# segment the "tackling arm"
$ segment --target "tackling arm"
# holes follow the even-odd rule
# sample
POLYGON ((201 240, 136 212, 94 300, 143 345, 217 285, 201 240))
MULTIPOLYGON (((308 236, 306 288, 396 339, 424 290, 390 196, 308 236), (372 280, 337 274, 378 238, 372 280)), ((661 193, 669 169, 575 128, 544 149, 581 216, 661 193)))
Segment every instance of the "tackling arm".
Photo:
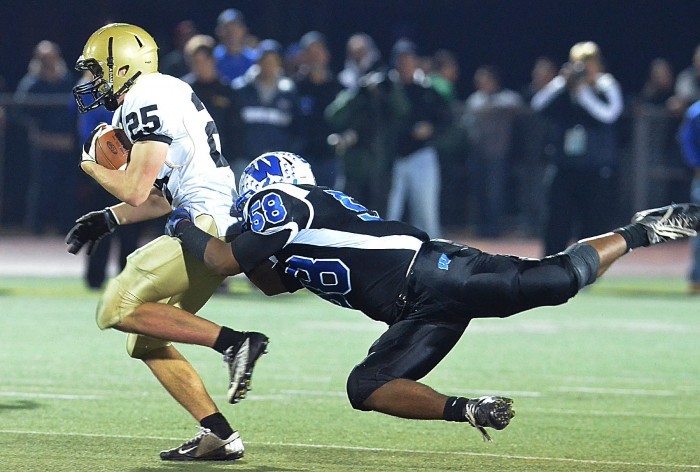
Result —
MULTIPOLYGON (((183 219, 175 224, 174 236, 180 239, 184 248, 207 266, 211 270, 220 275, 232 276, 242 273, 242 269, 232 252, 232 246, 212 236, 198 228, 189 219, 183 219)), ((289 288, 285 286, 281 278, 269 261, 261 264, 246 276, 266 295, 270 296, 290 292, 289 288)))
POLYGON ((272 262, 267 262, 260 265, 249 274, 247 274, 250 281, 255 285, 266 295, 271 296, 290 292, 289 288, 285 286, 277 271, 273 267, 272 262))
POLYGON ((208 268, 217 274, 229 276, 240 274, 242 271, 240 265, 233 254, 231 244, 222 241, 197 228, 191 220, 181 218, 175 222, 174 228, 170 228, 172 220, 168 222, 168 226, 166 226, 166 232, 171 235, 180 239, 184 248, 199 260, 203 262, 208 268))

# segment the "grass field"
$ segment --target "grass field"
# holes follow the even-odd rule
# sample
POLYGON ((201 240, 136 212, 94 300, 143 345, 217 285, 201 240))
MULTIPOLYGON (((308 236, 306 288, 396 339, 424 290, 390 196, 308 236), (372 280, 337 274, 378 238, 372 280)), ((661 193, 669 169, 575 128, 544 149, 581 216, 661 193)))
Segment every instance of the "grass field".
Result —
POLYGON ((306 294, 265 299, 235 280, 231 296, 216 296, 201 312, 207 318, 242 329, 263 331, 271 337, 270 353, 259 362, 249 398, 237 405, 225 404, 226 370, 218 355, 206 348, 183 346, 182 351, 198 369, 214 397, 246 442, 246 457, 236 463, 178 464, 160 462, 157 451, 178 445, 196 434, 196 424, 164 391, 141 363, 126 357, 122 333, 98 331, 92 318, 98 295, 83 289, 80 279, 0 279, 0 471, 156 471, 160 470, 323 471, 347 470, 360 471, 463 470, 506 471, 667 471, 700 469, 700 299, 682 296, 683 280, 604 280, 563 307, 540 309, 506 319, 475 320, 449 356, 425 381, 444 393, 459 395, 505 394, 514 398, 517 415, 507 429, 493 433, 494 443, 483 443, 479 433, 465 424, 409 421, 351 410, 344 393, 346 375, 384 328, 357 313, 335 307, 306 294))

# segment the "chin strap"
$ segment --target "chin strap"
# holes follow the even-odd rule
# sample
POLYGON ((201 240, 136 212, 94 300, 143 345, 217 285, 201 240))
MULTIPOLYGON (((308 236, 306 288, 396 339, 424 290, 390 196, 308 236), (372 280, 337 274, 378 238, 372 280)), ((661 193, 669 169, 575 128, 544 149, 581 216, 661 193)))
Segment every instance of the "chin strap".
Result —
MULTIPOLYGON (((125 82, 125 84, 116 92, 105 98, 104 102, 105 104, 105 108, 110 111, 114 111, 119 107, 118 101, 118 97, 127 91, 134 83, 137 78, 142 74, 139 70, 137 73, 125 82)), ((112 69, 110 67, 110 74, 112 69)))

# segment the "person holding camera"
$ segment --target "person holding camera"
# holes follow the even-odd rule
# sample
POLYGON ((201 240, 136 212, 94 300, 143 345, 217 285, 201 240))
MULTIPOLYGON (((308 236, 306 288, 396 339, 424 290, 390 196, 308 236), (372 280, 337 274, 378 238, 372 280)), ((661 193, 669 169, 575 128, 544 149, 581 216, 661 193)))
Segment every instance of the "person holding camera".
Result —
POLYGON ((327 136, 327 142, 334 150, 338 163, 336 188, 357 198, 369 207, 381 212, 385 211, 387 202, 392 163, 391 158, 393 146, 393 127, 403 103, 391 89, 391 82, 388 78, 386 67, 379 58, 374 64, 374 69, 357 78, 353 86, 342 90, 326 108, 324 114, 333 133, 327 136))
POLYGON ((441 183, 439 159, 433 140, 451 123, 452 118, 448 104, 431 85, 423 70, 418 68, 416 47, 414 43, 404 38, 397 41, 392 48, 392 63, 393 69, 389 72, 393 92, 403 104, 396 116, 395 127, 395 140, 391 187, 387 203, 387 219, 404 221, 404 208, 407 204, 410 212, 410 223, 436 237, 440 237, 441 231, 439 216, 441 183))
POLYGON ((615 189, 618 158, 615 125, 623 110, 623 101, 621 89, 617 81, 611 74, 606 72, 598 45, 591 41, 576 43, 570 50, 569 61, 563 65, 558 75, 532 97, 531 106, 551 122, 549 141, 553 159, 544 181, 548 188, 547 215, 544 231, 544 254, 552 254, 563 250, 571 239, 579 238, 577 232, 584 228, 595 233, 602 232, 615 222, 615 189))

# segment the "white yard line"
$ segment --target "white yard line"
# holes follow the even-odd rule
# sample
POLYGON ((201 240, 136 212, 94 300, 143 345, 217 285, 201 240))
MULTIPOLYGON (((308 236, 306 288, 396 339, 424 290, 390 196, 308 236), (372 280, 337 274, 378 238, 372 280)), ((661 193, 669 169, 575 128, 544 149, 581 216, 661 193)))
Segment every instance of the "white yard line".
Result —
MULTIPOLYGON (((700 464, 675 464, 636 462, 612 461, 589 459, 578 459, 541 456, 529 456, 458 451, 436 451, 388 448, 376 448, 357 446, 310 444, 273 442, 247 442, 247 444, 254 445, 286 447, 342 450, 372 452, 386 452, 394 454, 424 454, 487 457, 502 459, 508 459, 528 461, 539 461, 588 464, 595 465, 614 465, 659 468, 673 468, 700 469, 700 464)), ((146 439, 168 441, 179 441, 183 438, 151 436, 120 435, 89 433, 32 431, 18 430, 0 430, 0 434, 11 434, 57 436, 85 437, 115 439, 146 439)))
POLYGON ((551 390, 566 393, 586 393, 604 395, 626 395, 659 396, 677 396, 679 392, 670 390, 631 389, 605 388, 582 387, 562 386, 551 390))

